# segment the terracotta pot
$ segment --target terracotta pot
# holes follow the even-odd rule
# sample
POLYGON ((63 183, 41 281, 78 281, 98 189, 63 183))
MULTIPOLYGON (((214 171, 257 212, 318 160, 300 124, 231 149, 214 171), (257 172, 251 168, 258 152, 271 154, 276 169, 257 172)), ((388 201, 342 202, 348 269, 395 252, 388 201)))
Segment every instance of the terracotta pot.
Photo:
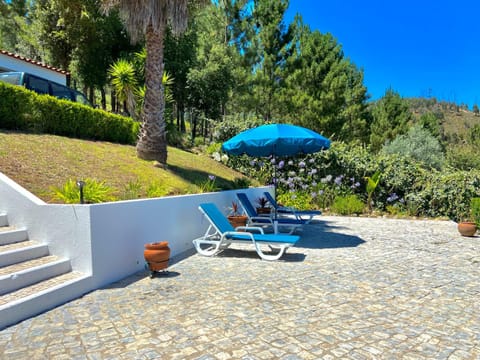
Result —
POLYGON ((167 268, 170 255, 170 249, 167 241, 162 241, 164 242, 159 242, 155 243, 145 244, 144 257, 149 267, 150 271, 155 272, 153 271, 158 271, 163 270, 167 268))
POLYGON ((470 237, 474 236, 477 230, 477 227, 475 222, 460 222, 459 224, 458 222, 457 228, 459 232, 462 236, 470 237))
POLYGON ((257 210, 257 214, 270 214, 271 212, 271 208, 267 207, 257 207, 256 210, 257 210))
POLYGON ((228 216, 228 218, 229 221, 234 228, 241 226, 246 226, 247 220, 248 219, 246 215, 232 215, 228 216))

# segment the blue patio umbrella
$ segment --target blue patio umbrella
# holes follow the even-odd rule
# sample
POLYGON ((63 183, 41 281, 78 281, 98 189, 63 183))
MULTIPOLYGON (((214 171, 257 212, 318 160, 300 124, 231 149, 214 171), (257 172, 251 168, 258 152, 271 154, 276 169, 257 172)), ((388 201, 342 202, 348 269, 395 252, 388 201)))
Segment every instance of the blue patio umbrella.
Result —
MULTIPOLYGON (((314 153, 330 147, 330 140, 319 134, 309 129, 298 126, 286 124, 269 124, 246 130, 240 133, 223 143, 222 150, 229 154, 238 155, 246 154, 250 156, 266 157, 271 156, 274 158, 278 156, 290 156, 304 154, 314 153)), ((274 178, 275 197, 276 195, 276 173, 275 171, 274 178)), ((276 171, 276 165, 273 170, 276 171)))
POLYGON ((258 156, 262 157, 273 156, 290 156, 300 154, 306 154, 313 153, 330 147, 330 140, 311 130, 303 127, 286 124, 268 124, 243 131, 227 141, 222 146, 222 150, 230 154, 236 155, 247 154, 251 156, 258 156))

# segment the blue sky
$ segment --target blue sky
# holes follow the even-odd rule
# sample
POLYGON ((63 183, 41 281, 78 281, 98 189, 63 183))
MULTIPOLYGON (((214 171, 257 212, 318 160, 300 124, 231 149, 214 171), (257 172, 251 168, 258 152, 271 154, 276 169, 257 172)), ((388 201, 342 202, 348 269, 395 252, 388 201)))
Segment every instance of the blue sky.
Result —
POLYGON ((301 14, 305 23, 313 30, 332 34, 342 46, 345 56, 364 71, 365 78, 364 82, 373 100, 381 97, 390 86, 404 97, 433 96, 440 100, 454 101, 460 104, 465 103, 471 108, 475 102, 480 106, 480 18, 480 1, 476 0, 437 1, 427 0, 380 1, 336 0, 290 0, 290 6, 286 15, 286 23, 290 22, 296 13, 301 14))

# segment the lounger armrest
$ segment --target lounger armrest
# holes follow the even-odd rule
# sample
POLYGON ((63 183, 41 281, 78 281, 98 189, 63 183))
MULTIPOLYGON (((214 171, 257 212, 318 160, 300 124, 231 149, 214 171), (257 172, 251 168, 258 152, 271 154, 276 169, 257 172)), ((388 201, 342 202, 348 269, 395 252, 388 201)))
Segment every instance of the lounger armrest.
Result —
POLYGON ((222 238, 226 238, 229 236, 233 236, 237 235, 242 236, 249 236, 252 241, 256 240, 254 238, 254 234, 250 232, 238 231, 229 231, 222 234, 222 238))
POLYGON ((284 211, 295 212, 297 211, 296 208, 285 206, 280 206, 279 205, 278 210, 284 211))
POLYGON ((238 226, 240 227, 236 227, 235 230, 243 230, 247 232, 253 232, 257 231, 261 234, 264 234, 264 232, 262 228, 260 227, 242 226, 238 226))
POLYGON ((257 216, 256 217, 252 217, 250 220, 253 222, 258 221, 262 222, 266 220, 269 220, 272 225, 273 225, 273 219, 271 217, 267 217, 257 216))

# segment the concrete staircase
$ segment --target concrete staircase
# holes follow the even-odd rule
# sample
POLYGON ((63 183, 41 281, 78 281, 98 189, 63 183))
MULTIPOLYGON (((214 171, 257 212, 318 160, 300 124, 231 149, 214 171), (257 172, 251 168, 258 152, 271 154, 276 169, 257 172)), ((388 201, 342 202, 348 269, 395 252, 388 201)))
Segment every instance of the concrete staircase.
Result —
POLYGON ((0 214, 0 329, 50 309, 81 295, 86 292, 90 276, 79 272, 72 271, 70 260, 50 254, 48 245, 29 239, 27 229, 9 226, 7 214, 0 214))

